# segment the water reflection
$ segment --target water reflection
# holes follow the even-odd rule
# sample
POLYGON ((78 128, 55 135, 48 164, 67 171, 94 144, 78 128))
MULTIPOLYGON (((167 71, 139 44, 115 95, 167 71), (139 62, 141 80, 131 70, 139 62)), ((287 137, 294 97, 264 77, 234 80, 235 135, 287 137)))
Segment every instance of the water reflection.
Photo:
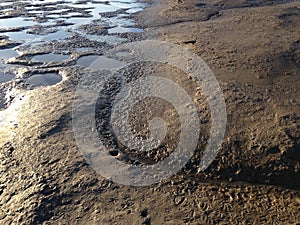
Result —
POLYGON ((1 18, 0 21, 0 29, 6 28, 10 28, 27 27, 32 26, 37 24, 36 22, 29 20, 24 20, 27 18, 18 17, 16 18, 1 18))
MULTIPOLYGON (((135 23, 130 15, 143 9, 145 5, 134 0, 122 0, 96 1, 88 0, 86 1, 72 0, 65 1, 61 0, 35 0, 31 1, 21 0, 17 3, 21 6, 16 10, 16 3, 12 1, 8 2, 0 2, 2 15, 7 15, 11 12, 17 16, 10 18, 0 18, 0 32, 8 37, 9 41, 21 42, 20 47, 0 50, 0 62, 3 62, 11 58, 19 56, 17 50, 24 51, 34 54, 35 49, 41 48, 50 41, 60 41, 68 39, 75 32, 91 41, 104 42, 113 46, 123 43, 126 39, 119 37, 118 34, 130 32, 143 32, 143 29, 135 27, 135 23), (87 28, 77 30, 80 26, 87 25, 96 24, 100 26, 107 27, 108 35, 102 35, 88 34, 87 28), (31 49, 30 51, 26 51, 26 49, 31 49), (102 13, 108 13, 107 15, 102 13)), ((34 62, 40 62, 44 63, 51 62, 58 62, 70 59, 69 55, 49 53, 50 54, 35 55, 31 60, 34 62)), ((74 49, 80 52, 94 50, 90 47, 85 49, 74 49)))
POLYGON ((5 73, 5 65, 0 63, 0 83, 5 83, 9 81, 14 79, 15 77, 15 75, 9 73, 5 73))
POLYGON ((0 48, 0 61, 7 60, 11 58, 19 56, 19 53, 16 51, 12 49, 3 49, 1 50, 0 48))
POLYGON ((125 63, 120 61, 102 56, 95 55, 91 55, 89 56, 85 56, 79 59, 76 64, 80 66, 87 67, 88 67, 91 69, 102 69, 113 68, 117 68, 121 67, 125 65, 125 63))
POLYGON ((63 61, 71 58, 70 57, 69 55, 56 54, 52 53, 47 53, 49 54, 43 54, 34 56, 32 59, 33 62, 45 62, 43 63, 50 62, 58 62, 63 61))
POLYGON ((33 75, 30 77, 26 79, 26 82, 31 85, 35 87, 39 87, 48 86, 54 85, 62 81, 62 77, 60 75, 53 73, 47 73, 45 74, 37 74, 33 75))
POLYGON ((126 33, 131 32, 140 33, 144 31, 143 29, 131 27, 123 27, 119 26, 117 27, 116 27, 108 29, 108 33, 111 34, 122 33, 126 33))

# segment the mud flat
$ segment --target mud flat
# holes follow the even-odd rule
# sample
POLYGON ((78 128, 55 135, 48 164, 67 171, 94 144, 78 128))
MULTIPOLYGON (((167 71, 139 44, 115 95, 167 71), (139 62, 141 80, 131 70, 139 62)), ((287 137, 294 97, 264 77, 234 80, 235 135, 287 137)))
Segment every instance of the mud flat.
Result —
MULTIPOLYGON (((83 26, 96 11, 84 9, 82 5, 70 7, 62 1, 59 7, 51 1, 45 3, 34 1, 37 5, 26 2, 7 2, 1 6, 2 18, 25 17, 35 14, 36 27, 26 20, 23 27, 15 27, 13 23, 8 27, 3 27, 0 48, 16 50, 17 56, 8 57, 1 61, 8 63, 0 90, 2 109, 0 113, 0 182, 0 221, 4 224, 155 224, 298 224, 300 216, 300 131, 300 93, 299 89, 300 81, 300 6, 298 2, 285 0, 271 1, 176 1, 149 1, 150 6, 136 15, 128 14, 126 18, 136 17, 137 25, 124 24, 119 30, 119 23, 109 19, 123 17, 127 7, 116 10, 111 2, 107 5, 108 11, 102 13, 102 23, 95 21, 89 26, 83 26), (83 57, 102 55, 113 46, 123 41, 141 40, 146 38, 167 41, 178 44, 201 56, 211 68, 220 84, 226 101, 228 120, 226 136, 219 154, 209 168, 203 172, 197 172, 198 159, 197 151, 191 161, 178 174, 163 182, 149 187, 129 187, 109 182, 93 170, 82 157, 74 137, 72 123, 72 104, 76 87, 80 79, 92 71, 84 68, 86 63, 83 57), (39 36, 34 42, 26 45, 16 35, 9 37, 9 32, 19 32, 25 30, 39 36), (58 32, 63 27, 69 28, 59 32, 60 40, 49 40, 48 34, 58 32), (62 58, 60 62, 52 61, 50 54, 59 54, 62 58), (41 82, 35 80, 43 75, 55 77, 55 82, 47 77, 41 82), (58 22, 55 15, 66 18, 58 22), (98 42, 93 35, 99 35, 98 42), (136 29, 126 30, 128 26, 136 29)), ((163 75, 170 74, 179 79, 184 76, 181 71, 161 65, 142 64, 127 68, 127 74, 134 76, 154 73, 163 75)), ((138 159, 146 156, 122 149, 122 154, 111 152, 122 160, 135 163, 121 154, 138 159)), ((204 128, 210 124, 207 112, 201 111, 200 116, 204 128)), ((146 159, 154 162, 164 157, 164 153, 154 153, 146 159)), ((112 87, 112 92, 119 87, 116 82, 112 87)), ((97 130, 106 132, 105 127, 100 126, 97 130)), ((111 139, 104 136, 104 141, 111 143, 111 139)), ((106 112, 100 112, 101 118, 105 118, 106 112)), ((205 103, 199 103, 199 107, 205 108, 205 103)), ((139 6, 134 5, 135 11, 139 11, 139 6)))

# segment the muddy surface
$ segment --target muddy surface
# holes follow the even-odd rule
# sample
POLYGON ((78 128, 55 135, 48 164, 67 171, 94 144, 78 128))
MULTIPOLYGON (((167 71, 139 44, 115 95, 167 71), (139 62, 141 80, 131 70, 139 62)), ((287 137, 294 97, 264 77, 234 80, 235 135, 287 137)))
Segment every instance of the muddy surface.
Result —
MULTIPOLYGON (((300 65, 300 2, 284 0, 230 1, 196 1, 192 0, 178 1, 150 1, 146 3, 123 1, 50 1, 5 1, 0 4, 1 17, 0 22, 0 166, 0 222, 6 224, 209 224, 299 224, 300 204, 300 147, 300 102, 299 81, 300 65), (210 123, 209 110, 201 92, 197 91, 192 81, 178 69, 155 63, 142 63, 128 67, 114 79, 108 80, 107 90, 99 100, 96 117, 98 131, 102 140, 112 147, 110 154, 127 163, 155 163, 167 157, 176 141, 178 130, 176 114, 170 105, 150 99, 146 105, 136 106, 133 124, 142 113, 144 122, 155 116, 146 112, 151 109, 167 119, 170 114, 169 138, 161 149, 157 149, 146 155, 119 145, 107 127, 110 104, 122 84, 138 77, 158 74, 173 80, 186 89, 196 102, 203 132, 199 144, 192 159, 178 174, 163 182, 147 187, 129 187, 110 182, 94 171, 82 156, 74 137, 72 123, 72 107, 75 90, 80 79, 88 74, 97 73, 89 68, 98 55, 102 57, 99 64, 93 64, 94 69, 105 66, 112 67, 119 63, 105 56, 106 52, 114 46, 127 41, 141 40, 147 38, 167 41, 181 45, 202 57, 211 68, 220 84, 225 98, 228 116, 226 136, 218 156, 207 170, 199 173, 197 168, 210 123), (148 9, 140 11, 148 4, 148 9)), ((147 135, 147 131, 137 125, 142 135, 147 135)))

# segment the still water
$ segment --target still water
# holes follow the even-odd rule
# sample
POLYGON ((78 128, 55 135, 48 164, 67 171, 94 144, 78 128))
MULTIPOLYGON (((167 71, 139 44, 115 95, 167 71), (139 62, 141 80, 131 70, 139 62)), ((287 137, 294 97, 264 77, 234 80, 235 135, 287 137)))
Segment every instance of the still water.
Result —
MULTIPOLYGON (((8 41, 17 43, 17 46, 4 48, 0 48, 0 79, 0 84, 8 82, 15 79, 15 75, 4 73, 5 69, 12 58, 20 57, 20 52, 24 52, 26 49, 38 48, 53 42, 62 42, 70 38, 75 34, 83 37, 90 41, 106 43, 111 46, 119 45, 127 40, 120 34, 129 33, 140 33, 144 30, 136 26, 132 14, 142 10, 146 5, 135 0, 124 0, 98 1, 88 0, 84 1, 72 0, 65 1, 55 0, 46 0, 42 1, 36 0, 30 1, 22 0, 17 2, 13 1, 0 2, 0 36, 6 36, 8 41), (90 23, 101 25, 107 29, 107 35, 103 35, 92 34, 82 29, 82 25, 89 25, 90 23), (15 10, 18 3, 18 10, 15 10), (23 47, 22 51, 18 49, 23 47)), ((93 61, 98 60, 99 66, 114 67, 121 66, 118 61, 97 55, 90 55, 79 58, 76 64, 82 67, 90 66, 93 61)), ((26 82, 34 86, 44 86, 56 84, 62 80, 61 76, 54 74, 37 74, 26 79, 26 82)), ((48 53, 36 54, 31 59, 32 62, 39 62, 43 63, 56 62, 62 62, 71 58, 70 54, 56 54, 50 51, 48 53)), ((93 47, 76 47, 71 51, 78 52, 93 51, 93 47)))

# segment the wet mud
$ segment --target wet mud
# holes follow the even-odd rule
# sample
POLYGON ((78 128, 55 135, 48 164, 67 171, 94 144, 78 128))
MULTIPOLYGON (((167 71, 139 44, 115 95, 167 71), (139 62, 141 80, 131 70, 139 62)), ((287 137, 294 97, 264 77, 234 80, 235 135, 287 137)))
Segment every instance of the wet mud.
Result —
MULTIPOLYGON (((299 64, 300 56, 300 4, 296 1, 283 0, 199 1, 192 0, 135 2, 131 1, 50 1, 6 1, 0 3, 0 174, 0 222, 6 224, 129 224, 298 224, 300 201, 299 184, 300 162, 299 152, 300 140, 299 64), (109 79, 97 102, 96 114, 97 130, 102 141, 110 147, 109 154, 119 160, 133 165, 154 164, 164 159, 171 153, 179 135, 178 116, 172 107, 165 102, 152 99, 134 108, 131 122, 140 136, 147 136, 148 129, 138 125, 148 122, 156 116, 164 117, 168 123, 167 138, 160 148, 144 153, 127 148, 116 140, 109 125, 111 104, 123 84, 143 76, 158 75, 175 81, 190 94, 198 107, 202 132, 194 156, 180 172, 164 182, 146 187, 131 187, 112 183, 94 171, 83 157, 74 137, 72 119, 72 106, 77 85, 84 76, 94 74, 105 79, 106 75, 97 73, 98 68, 120 66, 118 62, 106 55, 108 50, 119 44, 142 39, 154 39, 176 43, 202 57, 211 68, 221 86, 226 102, 228 122, 225 139, 217 157, 206 171, 199 171, 197 167, 207 140, 210 126, 210 111, 204 96, 188 76, 178 69, 164 65, 147 62, 129 66, 109 79)), ((119 58, 128 53, 120 51, 119 58)))

